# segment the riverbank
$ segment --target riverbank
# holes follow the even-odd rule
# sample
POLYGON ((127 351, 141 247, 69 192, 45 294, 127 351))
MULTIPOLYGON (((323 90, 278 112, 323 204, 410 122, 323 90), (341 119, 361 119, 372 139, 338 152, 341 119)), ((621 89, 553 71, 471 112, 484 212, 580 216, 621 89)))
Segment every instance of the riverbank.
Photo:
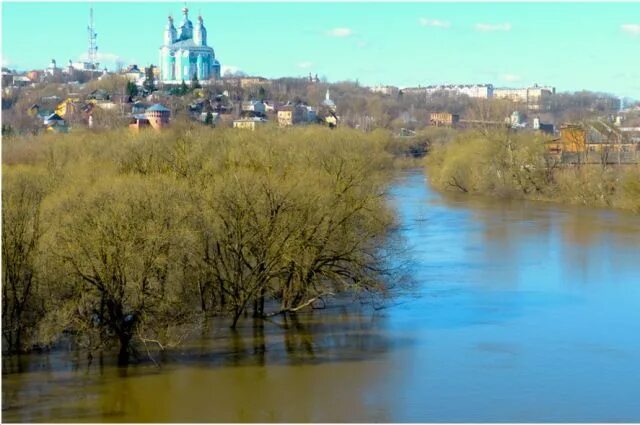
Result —
POLYGON ((434 186, 440 190, 479 194, 508 199, 525 199, 629 210, 640 214, 640 165, 612 166, 593 165, 569 166, 561 164, 546 154, 543 139, 539 136, 500 131, 485 133, 471 131, 459 133, 451 143, 434 145, 425 161, 427 173, 434 186))

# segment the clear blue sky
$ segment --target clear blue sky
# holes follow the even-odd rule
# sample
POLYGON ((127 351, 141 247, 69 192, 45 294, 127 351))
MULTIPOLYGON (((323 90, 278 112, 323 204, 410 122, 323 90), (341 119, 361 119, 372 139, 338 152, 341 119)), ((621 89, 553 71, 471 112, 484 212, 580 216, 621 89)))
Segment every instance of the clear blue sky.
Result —
MULTIPOLYGON (((192 21, 201 13, 208 32, 208 39, 223 67, 234 67, 253 75, 269 77, 306 75, 310 72, 325 76, 331 81, 358 79, 363 84, 425 85, 439 83, 492 83, 497 86, 518 86, 536 83, 554 85, 561 91, 587 89, 640 98, 640 3, 401 3, 188 3, 192 21)), ((89 3, 2 3, 2 47, 3 65, 18 69, 44 68, 53 57, 60 64, 79 59, 86 50, 89 3)), ((167 16, 171 13, 179 23, 183 3, 115 3, 93 2, 94 18, 102 60, 112 69, 116 56, 126 63, 145 65, 158 62, 158 53, 167 16)))

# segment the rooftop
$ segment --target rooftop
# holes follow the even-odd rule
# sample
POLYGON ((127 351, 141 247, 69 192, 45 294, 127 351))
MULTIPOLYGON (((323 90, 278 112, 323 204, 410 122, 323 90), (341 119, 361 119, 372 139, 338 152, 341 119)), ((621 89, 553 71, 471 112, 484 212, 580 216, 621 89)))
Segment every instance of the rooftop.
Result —
POLYGON ((147 109, 147 112, 170 112, 170 109, 169 109, 164 106, 160 104, 155 104, 153 105, 147 109))

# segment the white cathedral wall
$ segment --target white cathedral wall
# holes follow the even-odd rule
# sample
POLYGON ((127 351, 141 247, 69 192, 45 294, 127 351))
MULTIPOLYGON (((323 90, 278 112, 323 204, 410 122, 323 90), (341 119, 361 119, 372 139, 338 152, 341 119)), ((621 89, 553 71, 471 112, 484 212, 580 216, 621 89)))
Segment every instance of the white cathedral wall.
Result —
POLYGON ((193 78, 194 73, 197 73, 199 81, 205 81, 213 78, 220 79, 220 67, 211 52, 203 52, 201 61, 192 61, 189 56, 189 52, 172 52, 176 55, 172 57, 170 49, 160 51, 161 76, 161 80, 166 82, 173 81, 181 82, 182 80, 189 81, 193 78))

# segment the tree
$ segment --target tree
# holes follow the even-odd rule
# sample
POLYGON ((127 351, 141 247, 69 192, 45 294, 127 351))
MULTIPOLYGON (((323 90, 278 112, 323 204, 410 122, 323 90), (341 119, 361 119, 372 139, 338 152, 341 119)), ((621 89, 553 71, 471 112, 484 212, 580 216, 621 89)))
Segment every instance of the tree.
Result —
POLYGON ((150 93, 156 90, 154 80, 155 80, 153 72, 153 65, 148 66, 150 67, 145 68, 145 79, 143 83, 143 87, 146 91, 150 93))
POLYGON ((126 91, 127 95, 132 96, 132 97, 137 95, 138 94, 138 90, 137 86, 134 82, 130 81, 127 81, 126 87, 126 91))
MULTIPOLYGON (((290 171, 272 172, 238 170, 234 173, 221 176, 200 207, 202 223, 198 224, 202 263, 207 265, 210 285, 208 291, 222 303, 221 307, 230 315, 234 328, 243 313, 253 306, 254 317, 292 313, 309 306, 323 298, 341 292, 384 291, 381 275, 385 268, 377 251, 377 247, 389 222, 389 216, 385 212, 384 202, 377 193, 378 182, 358 165, 356 170, 346 170, 346 158, 332 159, 328 158, 323 158, 321 167, 308 172, 298 172, 300 179, 289 179, 290 171), (265 301, 268 297, 279 301, 279 307, 272 312, 265 311, 265 301), (365 218, 372 211, 376 211, 376 221, 365 218)), ((362 163, 363 159, 349 158, 354 163, 362 163)))
POLYGON ((2 332, 8 352, 21 351, 26 348, 25 339, 35 328, 42 315, 39 283, 41 275, 36 264, 43 230, 41 211, 41 203, 47 192, 47 182, 44 174, 34 170, 13 170, 9 172, 3 171, 2 195, 3 199, 2 214, 2 332))
POLYGON ((204 124, 209 125, 213 124, 213 115, 211 111, 207 111, 205 118, 204 124))
POLYGON ((192 90, 194 89, 201 88, 201 86, 198 79, 197 74, 198 73, 194 72, 192 78, 191 84, 191 88, 192 90))
POLYGON ((62 293, 69 294, 60 300, 60 305, 73 305, 71 318, 87 327, 96 327, 105 340, 115 339, 119 346, 119 363, 127 363, 130 345, 135 336, 144 338, 149 329, 158 329, 189 315, 179 307, 189 305, 180 301, 182 291, 178 280, 174 280, 171 258, 183 212, 188 208, 172 209, 183 195, 169 182, 159 179, 144 179, 139 177, 101 182, 88 190, 81 190, 85 196, 78 198, 72 193, 60 203, 52 213, 57 215, 59 224, 52 238, 50 249, 74 279, 62 293))
POLYGON ((1 133, 3 137, 8 137, 12 136, 14 132, 12 127, 8 124, 4 124, 4 122, 1 127, 1 133))
POLYGON ((318 126, 283 131, 266 128, 249 137, 237 131, 216 128, 215 133, 189 122, 177 120, 167 132, 132 134, 128 131, 79 133, 58 136, 39 136, 36 141, 17 139, 3 147, 3 175, 6 183, 3 243, 3 273, 3 331, 6 339, 16 341, 15 330, 22 330, 20 347, 47 346, 65 336, 89 351, 115 348, 122 364, 141 345, 153 344, 162 350, 176 344, 199 325, 204 312, 237 327, 240 319, 252 310, 257 321, 275 314, 290 315, 342 291, 357 296, 386 293, 386 262, 381 247, 392 219, 383 197, 385 177, 393 162, 387 150, 390 142, 386 132, 365 133, 337 129, 334 133, 318 126))
POLYGON ((185 95, 187 92, 188 94, 189 89, 184 80, 184 78, 181 83, 180 90, 180 95, 185 95))
POLYGON ((266 98, 266 91, 263 86, 260 86, 258 92, 258 98, 260 101, 264 101, 266 98))
POLYGON ((93 120, 93 128, 98 129, 111 130, 125 127, 129 119, 116 110, 111 110, 100 108, 94 108, 91 113, 93 120))

